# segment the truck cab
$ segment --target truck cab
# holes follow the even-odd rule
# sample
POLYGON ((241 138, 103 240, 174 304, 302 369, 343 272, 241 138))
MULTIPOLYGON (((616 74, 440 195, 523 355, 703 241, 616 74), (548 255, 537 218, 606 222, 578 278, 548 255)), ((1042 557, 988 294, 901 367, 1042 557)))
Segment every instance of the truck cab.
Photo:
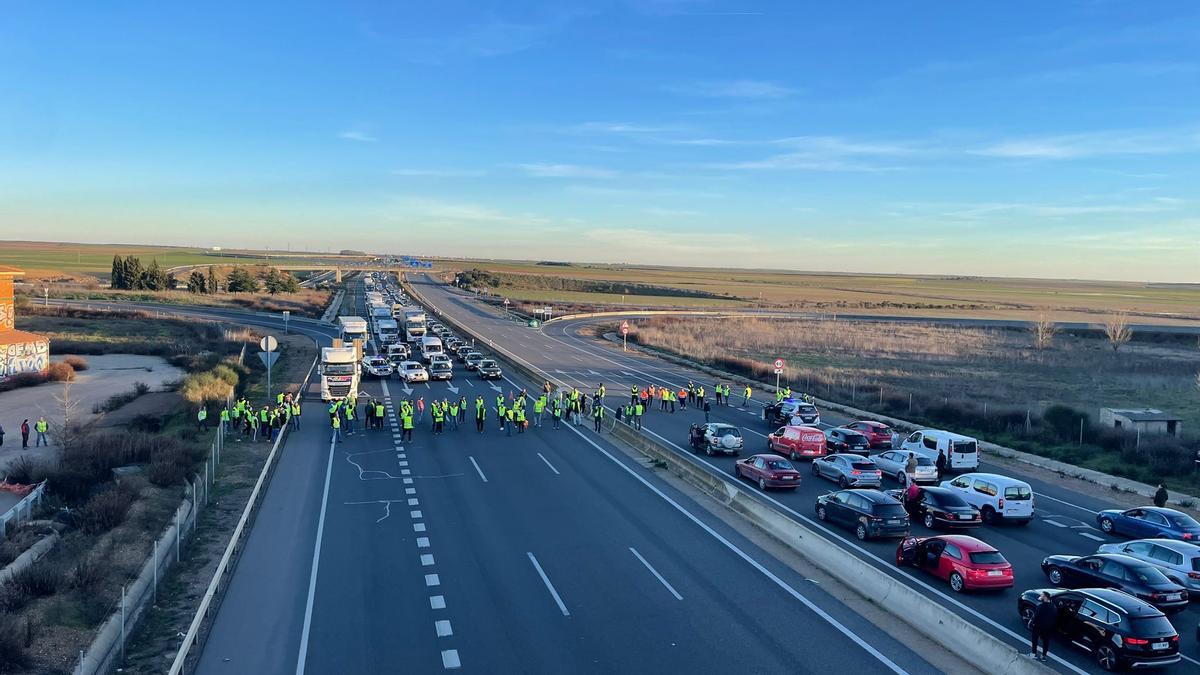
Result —
POLYGON ((326 347, 321 349, 321 359, 318 370, 321 384, 321 396, 323 401, 341 400, 351 396, 357 397, 358 391, 360 369, 355 348, 351 347, 326 347))

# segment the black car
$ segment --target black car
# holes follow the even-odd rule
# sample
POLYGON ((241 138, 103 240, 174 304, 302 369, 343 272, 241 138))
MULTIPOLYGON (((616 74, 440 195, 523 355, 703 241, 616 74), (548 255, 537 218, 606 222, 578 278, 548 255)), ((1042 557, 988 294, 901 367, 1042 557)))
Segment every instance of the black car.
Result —
POLYGON ((791 398, 765 406, 763 410, 763 418, 772 429, 778 428, 780 426, 793 424, 793 418, 797 418, 801 424, 820 424, 820 415, 818 410, 814 405, 791 398))
POLYGON ((847 452, 852 453, 865 452, 870 449, 870 442, 865 435, 851 430, 840 428, 834 428, 826 431, 826 444, 829 451, 835 453, 847 452))
MULTIPOLYGON (((935 487, 922 487, 917 501, 911 505, 905 503, 911 518, 931 529, 977 527, 982 524, 981 512, 975 507, 969 504, 953 491, 945 488, 935 487)), ((904 490, 888 490, 888 494, 903 502, 904 490)))
POLYGON ((495 361, 490 359, 484 359, 479 364, 477 368, 481 379, 485 380, 492 379, 498 380, 502 378, 502 371, 495 361))
POLYGON ((1135 558, 1119 554, 1095 554, 1086 556, 1055 555, 1046 557, 1042 563, 1042 569, 1052 584, 1069 588, 1114 588, 1147 602, 1164 611, 1171 612, 1181 611, 1187 607, 1189 599, 1187 589, 1169 579, 1156 567, 1135 558))
POLYGON ((1107 670, 1166 666, 1181 661, 1179 636, 1166 616, 1156 608, 1125 593, 1110 589, 1094 588, 1075 590, 1049 589, 1026 590, 1018 599, 1018 611, 1025 625, 1030 627, 1041 592, 1048 592, 1057 609, 1058 618, 1055 632, 1064 639, 1092 653, 1101 667, 1107 670))
POLYGON ((864 540, 870 538, 891 536, 904 537, 909 534, 909 518, 902 504, 894 498, 880 491, 871 489, 846 489, 818 496, 816 502, 816 513, 820 520, 854 528, 857 539, 864 540))
POLYGON ((451 364, 445 361, 437 361, 430 364, 428 369, 430 380, 441 380, 448 381, 453 379, 453 370, 451 364))

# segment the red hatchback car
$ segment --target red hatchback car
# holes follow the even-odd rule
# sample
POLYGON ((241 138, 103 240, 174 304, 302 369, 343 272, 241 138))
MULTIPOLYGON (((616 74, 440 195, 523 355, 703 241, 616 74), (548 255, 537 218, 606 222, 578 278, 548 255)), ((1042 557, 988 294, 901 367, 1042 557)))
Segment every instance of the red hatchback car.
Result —
POLYGON ((823 456, 826 452, 826 437, 819 428, 807 426, 784 426, 767 436, 767 445, 769 452, 787 456, 793 461, 798 461, 801 457, 814 458, 823 456))
POLYGON ((772 454, 760 454, 746 458, 735 463, 734 473, 739 478, 746 478, 757 483, 760 489, 765 490, 771 488, 796 489, 801 485, 801 475, 788 460, 780 456, 772 454))
POLYGON ((948 582, 953 591, 1005 589, 1014 585, 1012 566, 998 551, 983 541, 969 536, 951 534, 923 538, 909 537, 901 541, 896 552, 896 562, 898 566, 911 565, 948 582))
POLYGON ((871 421, 857 421, 844 425, 842 427, 854 430, 867 437, 872 449, 879 449, 877 448, 890 449, 893 447, 893 430, 887 425, 882 423, 871 421))

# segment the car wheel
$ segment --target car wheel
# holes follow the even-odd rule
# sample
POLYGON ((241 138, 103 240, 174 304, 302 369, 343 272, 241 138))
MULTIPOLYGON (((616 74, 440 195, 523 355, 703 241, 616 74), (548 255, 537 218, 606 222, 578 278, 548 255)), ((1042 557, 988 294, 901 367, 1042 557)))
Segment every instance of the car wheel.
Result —
POLYGON ((965 591, 965 584, 961 575, 957 572, 953 572, 949 578, 949 582, 951 589, 958 593, 965 591))
POLYGON ((741 480, 743 477, 741 470, 740 465, 735 463, 733 472, 736 479, 741 480))
POLYGON ((713 452, 711 447, 706 445, 705 454, 710 457, 713 456, 713 452))
POLYGON ((1101 530, 1107 534, 1113 534, 1115 530, 1113 521, 1109 518, 1106 517, 1101 519, 1099 524, 1101 530))
POLYGON ((817 515, 819 520, 823 521, 827 521, 827 515, 826 510, 824 506, 817 506, 817 515))
POLYGON ((865 524, 860 522, 857 526, 855 530, 855 534, 858 539, 864 541, 868 538, 868 532, 865 524))
POLYGON ((760 490, 765 492, 767 489, 767 487, 764 479, 760 477, 758 481, 758 486, 760 490))
POLYGON ((932 513, 927 512, 924 516, 923 520, 924 526, 930 529, 933 529, 935 524, 935 520, 932 513))
POLYGON ((1102 645, 1097 648, 1095 653, 1098 665, 1103 669, 1107 671, 1117 670, 1118 660, 1115 650, 1110 645, 1102 645))
POLYGON ((1047 576, 1050 582, 1056 585, 1056 586, 1062 584, 1063 576, 1061 570, 1056 567, 1051 567, 1047 572, 1047 576))
POLYGON ((799 456, 794 450, 792 451, 791 451, 789 455, 789 459, 794 462, 799 460, 799 456))
POLYGON ((984 506, 981 512, 983 522, 990 524, 996 524, 996 514, 993 508, 989 506, 984 506))
POLYGON ((846 489, 850 486, 844 475, 838 479, 838 484, 842 489, 846 489))
POLYGON ((819 465, 818 461, 814 461, 811 465, 811 470, 813 475, 819 477, 821 476, 819 465))
POLYGON ((902 485, 906 484, 906 474, 902 471, 896 474, 896 481, 902 485))
POLYGON ((1032 630, 1035 614, 1035 612, 1033 608, 1029 606, 1022 606, 1020 610, 1020 615, 1024 624, 1028 630, 1032 630))

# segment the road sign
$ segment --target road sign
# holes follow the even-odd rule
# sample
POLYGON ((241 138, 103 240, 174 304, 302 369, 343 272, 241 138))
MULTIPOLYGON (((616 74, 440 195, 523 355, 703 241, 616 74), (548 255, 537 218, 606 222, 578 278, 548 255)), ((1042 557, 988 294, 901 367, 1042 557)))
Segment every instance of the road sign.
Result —
POLYGON ((284 322, 284 333, 287 334, 288 332, 288 324, 290 317, 290 310, 283 310, 282 314, 284 322))
POLYGON ((260 340, 259 347, 265 352, 274 352, 277 348, 277 340, 272 336, 265 336, 260 340))
POLYGON ((620 328, 621 335, 627 335, 629 332, 629 325, 627 321, 622 321, 620 328))
POLYGON ((775 368, 774 370, 774 374, 778 375, 782 374, 783 370, 782 368, 775 368))
POLYGON ((777 358, 774 362, 774 369, 780 370, 785 367, 785 363, 783 359, 777 358))
POLYGON ((265 351, 257 353, 257 355, 264 364, 265 368, 271 369, 280 356, 279 352, 271 351, 265 351))
POLYGON ((503 304, 507 307, 510 303, 510 300, 506 298, 503 300, 503 304))

